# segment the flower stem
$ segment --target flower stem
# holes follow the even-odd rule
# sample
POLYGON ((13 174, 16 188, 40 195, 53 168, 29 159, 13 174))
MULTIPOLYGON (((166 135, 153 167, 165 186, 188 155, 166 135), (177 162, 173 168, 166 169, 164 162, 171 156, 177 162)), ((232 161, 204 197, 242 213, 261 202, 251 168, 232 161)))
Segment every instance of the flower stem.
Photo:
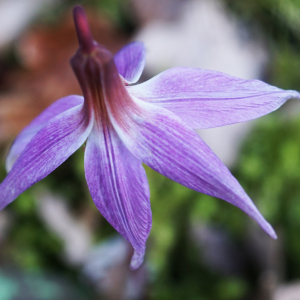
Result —
POLYGON ((87 54, 90 54, 93 50, 95 48, 95 44, 89 27, 86 15, 83 8, 79 5, 74 7, 73 11, 73 15, 76 31, 79 44, 82 51, 83 52, 87 54))

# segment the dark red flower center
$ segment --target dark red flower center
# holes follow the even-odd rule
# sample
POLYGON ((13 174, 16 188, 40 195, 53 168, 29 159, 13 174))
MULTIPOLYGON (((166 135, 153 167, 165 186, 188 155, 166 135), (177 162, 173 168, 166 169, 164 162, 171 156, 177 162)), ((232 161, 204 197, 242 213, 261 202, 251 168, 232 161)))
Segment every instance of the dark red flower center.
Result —
POLYGON ((80 48, 71 59, 71 64, 73 69, 80 84, 84 98, 84 113, 87 121, 94 115, 97 124, 101 126, 110 124, 108 113, 108 109, 111 114, 114 118, 122 127, 126 127, 123 118, 124 114, 128 113, 131 108, 136 109, 135 105, 128 93, 120 76, 116 67, 112 53, 103 46, 94 41, 82 6, 76 6, 73 11, 74 21, 80 48))

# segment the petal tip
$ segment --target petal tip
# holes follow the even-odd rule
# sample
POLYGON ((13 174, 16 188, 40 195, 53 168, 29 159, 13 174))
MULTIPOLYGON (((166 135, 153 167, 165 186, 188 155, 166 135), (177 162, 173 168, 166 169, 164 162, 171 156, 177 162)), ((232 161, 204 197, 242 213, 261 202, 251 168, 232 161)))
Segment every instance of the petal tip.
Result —
POLYGON ((267 226, 267 230, 265 229, 267 233, 268 233, 270 237, 276 240, 277 239, 277 235, 275 231, 272 226, 268 223, 267 226))
POLYGON ((263 224, 260 223, 261 228, 272 238, 275 239, 277 239, 277 235, 275 231, 271 225, 266 221, 264 220, 263 224))
POLYGON ((135 250, 130 263, 130 268, 131 270, 135 270, 139 268, 142 264, 144 260, 144 256, 145 252, 144 250, 140 252, 138 252, 135 250))

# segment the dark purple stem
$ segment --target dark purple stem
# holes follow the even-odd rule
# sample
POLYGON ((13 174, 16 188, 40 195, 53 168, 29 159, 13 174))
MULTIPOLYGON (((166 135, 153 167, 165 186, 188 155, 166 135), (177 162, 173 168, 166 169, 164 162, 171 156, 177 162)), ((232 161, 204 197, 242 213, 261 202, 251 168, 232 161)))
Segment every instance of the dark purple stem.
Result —
POLYGON ((83 8, 80 6, 75 6, 73 10, 73 16, 77 35, 78 41, 82 51, 87 54, 91 53, 95 47, 94 41, 89 27, 86 15, 83 8))

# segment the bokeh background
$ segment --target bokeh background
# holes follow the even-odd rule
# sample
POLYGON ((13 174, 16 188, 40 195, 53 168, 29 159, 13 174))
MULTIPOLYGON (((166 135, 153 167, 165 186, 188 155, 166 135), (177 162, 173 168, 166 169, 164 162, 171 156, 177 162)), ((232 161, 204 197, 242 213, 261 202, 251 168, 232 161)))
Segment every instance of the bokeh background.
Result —
MULTIPOLYGON (((89 194, 85 180, 82 148, 49 176, 25 192, 0 213, 0 300, 144 300, 295 300, 300 299, 300 102, 291 100, 279 110, 258 120, 199 132, 202 137, 232 171, 266 218, 274 226, 279 240, 273 241, 244 213, 221 200, 191 191, 145 167, 150 184, 153 215, 153 227, 148 240, 145 262, 139 270, 132 272, 128 268, 132 250, 129 244, 121 238, 97 211, 89 194)), ((81 92, 69 65, 69 59, 78 48, 71 13, 72 5, 81 4, 86 8, 95 38, 114 53, 131 40, 143 41, 147 49, 147 61, 141 82, 168 68, 180 66, 214 69, 247 79, 258 78, 282 88, 300 90, 300 0, 108 0, 78 1, 70 0, 0 0, 0 150, 1 154, 0 177, 5 178, 4 160, 10 145, 20 130, 45 108, 60 97, 81 92)))

